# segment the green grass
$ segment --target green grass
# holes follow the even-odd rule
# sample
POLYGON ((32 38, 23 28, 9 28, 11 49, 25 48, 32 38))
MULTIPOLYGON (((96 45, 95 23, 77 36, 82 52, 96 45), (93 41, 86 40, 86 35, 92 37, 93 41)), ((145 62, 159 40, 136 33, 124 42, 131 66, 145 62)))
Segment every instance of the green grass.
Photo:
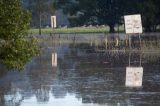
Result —
MULTIPOLYGON (((73 28, 57 28, 53 30, 52 28, 45 28, 41 29, 42 34, 57 33, 108 33, 109 32, 109 28, 108 27, 104 27, 100 28, 101 27, 95 28, 97 27, 85 28, 79 27, 75 27, 73 28)), ((38 34, 39 33, 39 29, 31 29, 30 28, 29 33, 35 34, 38 34)), ((119 31, 120 30, 121 33, 123 31, 123 27, 120 27, 119 31)), ((117 31, 117 28, 114 29, 117 31)))

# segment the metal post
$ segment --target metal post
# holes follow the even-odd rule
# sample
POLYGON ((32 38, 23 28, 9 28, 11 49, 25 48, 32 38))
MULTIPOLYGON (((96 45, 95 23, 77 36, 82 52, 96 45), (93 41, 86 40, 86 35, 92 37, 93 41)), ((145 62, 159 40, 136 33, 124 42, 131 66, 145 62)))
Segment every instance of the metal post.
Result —
POLYGON ((139 32, 139 36, 140 46, 140 67, 142 64, 142 59, 141 48, 142 48, 141 41, 141 37, 139 32))
POLYGON ((129 68, 131 65, 131 37, 128 33, 128 37, 129 43, 128 41, 129 45, 129 68))
POLYGON ((129 43, 129 49, 131 52, 131 36, 128 35, 129 43))
POLYGON ((131 52, 129 50, 129 68, 131 65, 131 61, 130 63, 131 57, 131 52))
POLYGON ((142 65, 142 54, 140 52, 140 68, 142 65))
POLYGON ((139 32, 139 36, 140 46, 140 51, 141 49, 141 37, 139 32))

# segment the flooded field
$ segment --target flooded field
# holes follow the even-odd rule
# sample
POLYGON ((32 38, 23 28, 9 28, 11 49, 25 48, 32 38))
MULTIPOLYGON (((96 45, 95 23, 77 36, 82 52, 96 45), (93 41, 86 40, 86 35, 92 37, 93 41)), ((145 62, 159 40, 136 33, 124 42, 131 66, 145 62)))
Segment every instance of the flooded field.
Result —
MULTIPOLYGON (((40 55, 34 58, 25 66, 25 70, 21 72, 14 71, 6 72, 0 71, 0 106, 159 106, 160 102, 160 50, 151 50, 145 49, 141 50, 137 49, 131 50, 129 51, 120 46, 112 48, 112 44, 108 47, 99 45, 99 43, 103 44, 104 36, 100 36, 100 38, 95 37, 75 36, 61 36, 57 35, 55 36, 49 35, 48 37, 44 36, 38 37, 41 43, 39 44, 40 48, 40 55), (138 87, 128 87, 125 85, 126 79, 126 67, 142 67, 143 71, 142 86, 138 87), (57 64, 53 66, 53 54, 57 53, 57 64)), ((124 37, 120 38, 124 40, 124 37)))

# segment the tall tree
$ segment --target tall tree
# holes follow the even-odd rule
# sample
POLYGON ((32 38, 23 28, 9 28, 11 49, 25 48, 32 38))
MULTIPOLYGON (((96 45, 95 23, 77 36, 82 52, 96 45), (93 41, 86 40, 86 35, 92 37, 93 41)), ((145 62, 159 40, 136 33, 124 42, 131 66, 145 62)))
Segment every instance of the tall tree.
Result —
POLYGON ((110 32, 114 32, 114 26, 119 22, 121 18, 122 13, 123 15, 123 6, 119 5, 122 4, 123 0, 90 0, 76 0, 71 2, 71 3, 67 1, 59 0, 58 0, 59 6, 63 1, 63 5, 65 5, 65 6, 61 6, 63 10, 67 13, 72 16, 77 16, 77 20, 81 20, 79 21, 78 21, 80 25, 87 24, 105 24, 109 26, 110 28, 110 32))
POLYGON ((30 22, 30 14, 22 8, 20 0, 9 0, 11 1, 5 0, 0 0, 0 62, 1 64, 5 64, 8 68, 11 68, 22 69, 25 64, 31 59, 31 57, 35 55, 36 51, 36 45, 33 39, 27 39, 27 29, 29 28, 30 22))
POLYGON ((147 32, 155 31, 156 29, 157 24, 158 26, 159 17, 158 19, 160 9, 158 9, 159 7, 159 0, 136 0, 132 1, 127 1, 124 3, 125 11, 126 14, 141 14, 142 18, 142 23, 145 30, 147 32))
POLYGON ((110 27, 110 31, 111 33, 115 31, 114 28, 115 25, 119 23, 120 23, 121 17, 123 14, 123 6, 122 8, 121 3, 123 3, 123 0, 109 0, 101 1, 103 0, 98 0, 98 4, 97 2, 98 5, 96 9, 96 14, 98 18, 100 23, 103 24, 105 24, 109 26, 110 27))
MULTIPOLYGON (((74 23, 75 25, 94 24, 105 24, 109 26, 110 28, 110 32, 114 32, 114 26, 117 24, 121 23, 122 17, 125 15, 137 14, 141 14, 142 16, 142 20, 145 31, 155 31, 158 24, 159 26, 160 22, 159 20, 160 16, 160 4, 159 0, 70 0, 72 1, 66 0, 57 0, 57 4, 64 10, 64 12, 70 15, 75 17, 74 23)), ((73 20, 74 19, 71 19, 71 23, 73 20)))
POLYGON ((54 15, 55 10, 53 5, 53 1, 51 0, 30 0, 26 1, 28 5, 26 7, 32 14, 32 26, 37 27, 39 27, 39 33, 41 36, 41 27, 44 26, 46 25, 44 24, 47 24, 46 20, 48 21, 50 19, 51 15, 54 15))

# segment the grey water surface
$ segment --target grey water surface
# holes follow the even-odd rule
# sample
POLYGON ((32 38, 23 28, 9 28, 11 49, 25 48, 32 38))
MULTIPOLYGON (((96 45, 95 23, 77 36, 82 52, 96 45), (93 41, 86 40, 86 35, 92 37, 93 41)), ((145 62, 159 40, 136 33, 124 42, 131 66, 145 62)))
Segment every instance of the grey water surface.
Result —
POLYGON ((122 50, 120 51, 98 51, 89 43, 79 43, 71 42, 54 44, 53 42, 48 42, 49 39, 42 43, 41 44, 41 52, 39 56, 35 57, 31 61, 26 64, 24 71, 20 72, 15 71, 3 72, 0 73, 0 106, 160 106, 160 63, 159 65, 160 58, 155 56, 153 52, 151 56, 148 54, 141 54, 142 56, 140 60, 140 53, 131 53, 130 61, 132 65, 139 67, 140 61, 144 71, 142 87, 135 87, 129 88, 125 86, 126 68, 129 64, 129 53, 122 50), (57 67, 52 67, 52 53, 54 53, 56 52, 58 56, 57 63, 57 67), (149 61, 153 59, 153 61, 149 61))

